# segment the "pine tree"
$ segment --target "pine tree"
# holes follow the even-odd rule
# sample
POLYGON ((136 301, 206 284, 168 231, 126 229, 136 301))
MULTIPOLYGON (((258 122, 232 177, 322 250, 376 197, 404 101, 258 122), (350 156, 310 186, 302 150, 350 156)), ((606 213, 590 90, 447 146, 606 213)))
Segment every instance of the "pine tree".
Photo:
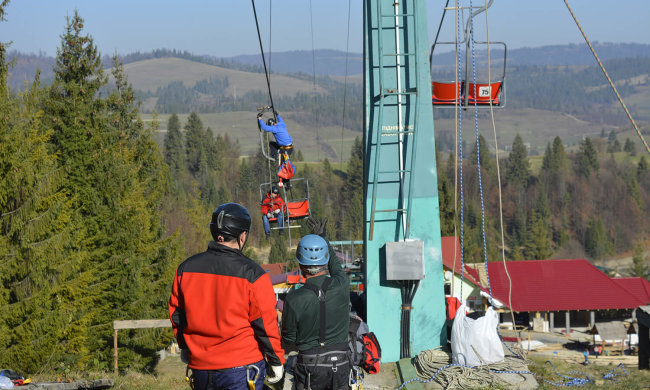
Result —
POLYGON ((454 189, 450 179, 447 175, 446 170, 441 163, 439 156, 440 152, 436 151, 438 174, 437 179, 439 203, 441 235, 444 236, 453 236, 455 233, 455 228, 454 224, 455 220, 454 197, 454 189))
POLYGON ((164 155, 165 161, 169 166, 172 172, 176 172, 176 176, 185 169, 185 154, 183 136, 180 130, 180 121, 176 113, 173 113, 168 120, 167 131, 164 141, 164 155))
MULTIPOLYGON (((480 166, 486 171, 490 171, 492 166, 492 162, 490 154, 487 143, 482 135, 479 135, 479 147, 478 151, 480 152, 480 166)), ((473 164, 477 164, 478 160, 477 149, 476 145, 475 145, 468 160, 473 164)))
POLYGON ((191 174, 195 175, 199 171, 199 167, 202 155, 205 153, 205 144, 206 146, 205 133, 202 121, 196 112, 191 112, 187 120, 185 127, 185 138, 186 142, 185 146, 187 166, 191 174))
POLYGON ((567 159, 564 147, 561 138, 558 136, 556 136, 553 141, 552 154, 552 161, 551 168, 553 172, 556 172, 567 168, 567 159))
POLYGON ((645 175, 649 172, 650 172, 650 165, 646 159, 645 156, 642 156, 639 161, 637 165, 637 175, 639 178, 645 175))
POLYGON ((636 155, 636 148, 634 143, 631 139, 627 138, 626 139, 625 144, 623 150, 633 156, 636 155))
POLYGON ((528 160, 528 155, 526 147, 523 142, 523 140, 519 134, 517 134, 513 142, 511 151, 508 160, 505 178, 506 178, 507 183, 515 186, 521 189, 525 189, 527 185, 530 175, 530 164, 528 160))
POLYGON ((640 244, 636 244, 634 250, 633 261, 633 265, 628 269, 628 273, 632 276, 645 278, 647 281, 650 277, 650 261, 647 256, 643 256, 643 248, 640 244))
MULTIPOLYGON (((548 259, 552 253, 551 243, 552 233, 551 227, 548 219, 551 215, 543 215, 548 212, 548 205, 544 206, 544 200, 538 200, 538 211, 532 210, 530 214, 526 239, 526 255, 528 259, 538 259, 536 260, 548 259)), ((545 195, 540 195, 540 199, 545 199, 545 195)))
POLYGON ((593 259, 599 259, 610 252, 612 246, 609 238, 606 233, 602 218, 598 217, 590 220, 587 227, 585 243, 585 250, 593 259))
POLYGON ((589 178, 592 172, 598 172, 599 168, 598 158, 596 149, 593 144, 593 143, 589 137, 586 137, 580 145, 580 149, 576 157, 576 169, 579 174, 586 178, 589 178))
POLYGON ((345 229, 353 239, 361 239, 363 230, 363 197, 364 191, 363 150, 362 141, 356 136, 351 152, 351 156, 347 166, 347 177, 343 189, 343 197, 347 200, 345 208, 345 220, 343 224, 345 229))
MULTIPOLYGON (((58 312, 63 303, 51 301, 52 297, 58 298, 62 280, 67 280, 78 264, 79 257, 66 252, 66 247, 73 245, 80 235, 71 222, 74 213, 69 193, 62 186, 64 171, 57 166, 56 155, 50 152, 48 146, 52 133, 43 123, 41 109, 43 93, 39 78, 18 97, 9 93, 7 83, 7 69, 4 57, 5 47, 0 43, 0 157, 0 171, 7 173, 0 176, 0 317, 0 365, 20 367, 27 372, 34 372, 42 367, 47 356, 63 352, 64 347, 55 336, 63 324, 58 312)), ((6 3, 0 4, 0 21, 6 3)))

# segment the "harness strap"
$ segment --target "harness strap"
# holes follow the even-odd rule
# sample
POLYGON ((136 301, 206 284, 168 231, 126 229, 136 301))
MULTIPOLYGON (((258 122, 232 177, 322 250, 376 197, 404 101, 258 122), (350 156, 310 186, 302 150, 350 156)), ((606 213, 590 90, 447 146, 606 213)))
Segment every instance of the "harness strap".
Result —
POLYGON ((314 285, 310 284, 306 284, 302 287, 305 287, 316 294, 318 298, 320 305, 320 318, 319 341, 319 345, 324 348, 326 339, 325 335, 326 331, 326 305, 325 298, 327 289, 333 278, 327 277, 323 283, 320 289, 314 285))

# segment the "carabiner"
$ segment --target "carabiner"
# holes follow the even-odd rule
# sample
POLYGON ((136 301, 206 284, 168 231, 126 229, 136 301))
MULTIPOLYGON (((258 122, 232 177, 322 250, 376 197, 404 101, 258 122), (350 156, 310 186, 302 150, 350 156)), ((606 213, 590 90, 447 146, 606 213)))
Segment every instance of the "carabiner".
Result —
POLYGON ((260 370, 256 365, 248 365, 250 366, 246 366, 246 373, 249 390, 255 390, 255 384, 259 376, 260 370), (250 372, 254 372, 254 374, 252 378, 251 378, 250 372))

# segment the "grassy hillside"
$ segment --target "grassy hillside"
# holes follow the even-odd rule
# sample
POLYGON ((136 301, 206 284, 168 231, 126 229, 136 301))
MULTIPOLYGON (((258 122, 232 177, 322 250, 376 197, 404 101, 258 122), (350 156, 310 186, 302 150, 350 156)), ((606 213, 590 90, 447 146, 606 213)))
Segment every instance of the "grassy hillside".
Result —
MULTIPOLYGON (((130 81, 135 89, 154 92, 159 87, 166 86, 173 81, 181 81, 188 86, 193 86, 197 81, 216 76, 228 78, 230 86, 227 91, 228 95, 242 94, 251 90, 266 90, 266 80, 264 74, 247 72, 214 66, 177 58, 159 58, 135 62, 124 65, 124 69, 130 81)), ((298 92, 314 92, 314 86, 311 82, 286 76, 273 74, 271 78, 273 94, 278 96, 287 95, 293 96, 298 92)), ((316 92, 321 93, 325 91, 321 88, 316 86, 316 92)))
MULTIPOLYGON (((495 110, 495 124, 500 153, 506 152, 511 145, 517 133, 521 135, 524 141, 530 144, 530 154, 543 154, 548 143, 553 141, 556 136, 560 136, 565 146, 569 148, 575 147, 585 137, 599 137, 604 129, 606 135, 613 130, 617 133, 617 137, 621 143, 628 137, 635 143, 638 151, 642 150, 642 145, 636 133, 628 122, 621 126, 594 124, 577 118, 571 115, 551 111, 528 108, 524 109, 506 109, 495 110)), ((436 118, 435 126, 437 141, 443 143, 443 149, 448 149, 450 141, 453 149, 455 123, 454 119, 442 119, 436 118)), ((475 143, 475 126, 473 110, 463 112, 463 121, 462 125, 463 137, 470 149, 464 152, 469 153, 475 143)), ((488 110, 484 110, 479 113, 478 129, 494 151, 494 132, 488 110)), ((650 128, 643 122, 639 124, 647 132, 650 128)), ((435 109, 434 118, 436 114, 441 109, 435 109)))
MULTIPOLYGON (((339 162, 342 149, 344 162, 349 158, 350 150, 355 137, 362 137, 361 133, 345 129, 343 133, 343 143, 341 147, 341 127, 323 127, 315 128, 302 125, 290 119, 291 113, 283 113, 290 133, 294 139, 294 144, 297 149, 301 150, 306 160, 315 161, 326 158, 333 162, 339 162), (316 138, 318 132, 319 142, 316 138)), ((230 137, 238 140, 244 155, 255 154, 260 145, 259 131, 256 124, 256 112, 252 110, 249 112, 233 112, 206 114, 201 114, 200 117, 205 127, 210 127, 215 135, 228 133, 230 137)), ((162 143, 166 129, 168 119, 170 115, 166 114, 158 115, 159 129, 156 135, 156 140, 162 143)), ((178 114, 179 118, 183 127, 187 120, 188 114, 178 114)), ((144 121, 151 121, 153 116, 149 114, 142 114, 144 121)))

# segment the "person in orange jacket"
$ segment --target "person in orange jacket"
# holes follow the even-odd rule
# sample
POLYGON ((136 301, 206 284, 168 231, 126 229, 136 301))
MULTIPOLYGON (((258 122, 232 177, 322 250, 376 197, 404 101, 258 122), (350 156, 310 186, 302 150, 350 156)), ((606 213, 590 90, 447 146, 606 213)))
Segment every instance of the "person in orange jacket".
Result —
MULTIPOLYGON (((265 198, 261 204, 261 210, 264 230, 267 238, 270 238, 270 223, 269 219, 273 218, 277 218, 278 226, 282 229, 284 215, 286 208, 285 202, 279 194, 279 190, 277 186, 272 186, 271 190, 267 193, 265 198)), ((282 234, 284 230, 280 230, 280 234, 282 234)))
POLYGON ((176 339, 181 350, 181 359, 193 371, 190 379, 193 390, 249 389, 249 380, 254 379, 255 390, 262 390, 268 366, 268 382, 277 383, 283 376, 284 352, 281 343, 276 310, 276 299, 269 275, 255 262, 242 254, 251 225, 250 213, 244 207, 236 203, 221 204, 213 213, 210 229, 214 241, 210 242, 206 251, 190 257, 178 266, 173 283, 169 303, 169 314, 176 339))

